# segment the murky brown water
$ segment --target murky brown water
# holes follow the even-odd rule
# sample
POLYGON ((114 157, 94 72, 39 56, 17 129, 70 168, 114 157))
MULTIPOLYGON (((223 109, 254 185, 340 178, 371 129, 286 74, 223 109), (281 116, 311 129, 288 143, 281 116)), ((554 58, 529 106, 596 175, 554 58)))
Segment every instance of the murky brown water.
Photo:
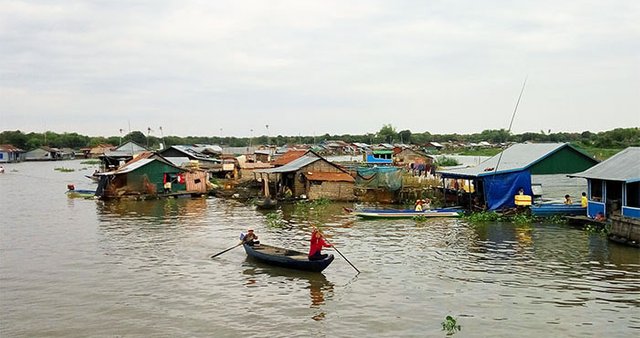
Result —
POLYGON ((82 176, 93 171, 92 167, 75 162, 5 164, 6 173, 0 176, 0 202, 3 212, 0 228, 0 337, 77 337, 98 336, 147 337, 233 337, 247 335, 270 337, 338 336, 417 337, 445 336, 440 324, 448 314, 456 317, 462 328, 456 337, 627 337, 640 335, 640 251, 608 242, 604 237, 561 225, 547 224, 516 225, 508 224, 467 225, 463 220, 445 219, 417 223, 413 220, 377 221, 356 220, 342 213, 341 205, 289 209, 280 214, 281 224, 273 217, 237 202, 212 198, 110 203, 65 197, 66 184, 74 182, 79 189, 95 187, 82 176), (354 269, 340 256, 323 274, 302 273, 261 265, 248 260, 240 247, 211 260, 209 256, 236 244, 239 233, 251 225, 265 243, 306 250, 310 223, 324 224, 324 232, 362 273, 356 276, 354 269), (60 166, 89 169, 63 174, 52 169, 60 166))

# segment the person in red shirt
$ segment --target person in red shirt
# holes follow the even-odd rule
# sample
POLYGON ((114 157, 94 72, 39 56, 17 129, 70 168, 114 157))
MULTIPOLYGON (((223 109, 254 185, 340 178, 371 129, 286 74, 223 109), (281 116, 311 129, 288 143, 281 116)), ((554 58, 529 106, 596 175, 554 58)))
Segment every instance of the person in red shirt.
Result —
POLYGON ((323 247, 331 247, 331 245, 326 242, 318 230, 315 227, 312 232, 310 243, 310 250, 308 256, 309 260, 321 260, 326 258, 329 254, 322 254, 321 251, 323 247))

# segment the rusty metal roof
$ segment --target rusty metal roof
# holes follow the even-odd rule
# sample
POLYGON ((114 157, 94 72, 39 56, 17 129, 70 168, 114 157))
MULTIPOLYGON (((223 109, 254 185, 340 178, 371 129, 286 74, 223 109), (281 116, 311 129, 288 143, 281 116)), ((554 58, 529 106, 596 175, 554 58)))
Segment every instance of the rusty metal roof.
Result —
POLYGON ((355 179, 350 175, 346 173, 326 172, 305 172, 304 175, 309 181, 321 181, 344 182, 355 182, 355 179))
POLYGON ((1 145, 0 146, 0 151, 9 152, 23 152, 25 151, 21 149, 14 146, 10 144, 3 144, 1 145))
POLYGON ((294 160, 303 156, 307 151, 308 150, 289 150, 272 161, 272 165, 277 166, 281 166, 286 164, 294 160))

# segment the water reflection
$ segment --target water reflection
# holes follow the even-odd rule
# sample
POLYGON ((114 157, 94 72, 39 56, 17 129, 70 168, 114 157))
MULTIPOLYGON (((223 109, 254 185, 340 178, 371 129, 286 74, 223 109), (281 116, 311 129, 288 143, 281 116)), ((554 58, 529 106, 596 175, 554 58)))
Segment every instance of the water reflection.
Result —
MULTIPOLYGON (((335 284, 327 279, 325 275, 321 273, 317 273, 301 271, 276 267, 259 262, 247 257, 245 264, 248 268, 244 269, 242 273, 245 277, 245 285, 251 287, 256 286, 260 281, 269 280, 265 283, 283 283, 294 285, 298 285, 307 289, 309 293, 309 308, 321 310, 328 300, 333 299, 335 284)), ((326 314, 323 310, 316 313, 311 317, 315 320, 323 320, 326 314)))
POLYGON ((139 201, 126 200, 116 201, 97 201, 98 214, 110 217, 117 216, 131 218, 139 218, 141 217, 163 219, 169 217, 183 216, 187 215, 192 216, 202 216, 206 214, 208 205, 206 199, 202 198, 181 198, 175 199, 166 199, 139 201))

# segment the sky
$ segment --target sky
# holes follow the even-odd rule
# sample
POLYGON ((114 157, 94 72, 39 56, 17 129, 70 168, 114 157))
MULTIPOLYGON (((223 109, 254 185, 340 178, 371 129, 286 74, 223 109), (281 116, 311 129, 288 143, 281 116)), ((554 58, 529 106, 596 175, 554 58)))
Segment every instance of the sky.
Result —
POLYGON ((166 0, 21 1, 0 0, 0 130, 72 132, 92 136, 115 136, 137 130, 156 136, 307 136, 375 133, 388 123, 398 131, 471 134, 488 129, 508 129, 515 110, 511 132, 595 132, 640 125, 640 0, 548 0, 526 1, 511 0, 349 1, 248 1, 166 0), (516 103, 524 83, 524 91, 516 110, 516 103))

